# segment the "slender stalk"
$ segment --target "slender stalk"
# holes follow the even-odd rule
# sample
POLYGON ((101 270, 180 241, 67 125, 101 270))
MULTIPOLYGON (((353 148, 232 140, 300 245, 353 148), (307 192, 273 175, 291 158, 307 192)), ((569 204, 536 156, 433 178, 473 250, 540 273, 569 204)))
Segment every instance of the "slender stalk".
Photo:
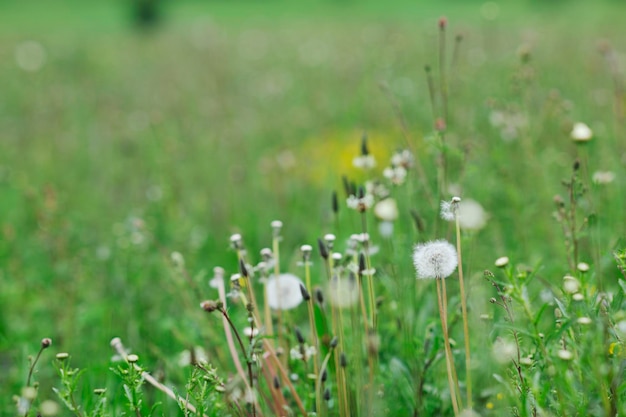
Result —
POLYGON ((444 340, 444 346, 446 361, 446 365, 448 378, 448 382, 452 404, 455 416, 459 416, 459 407, 457 403, 457 398, 455 386, 452 375, 451 353, 449 347, 449 341, 447 329, 446 316, 444 312, 442 289, 441 281, 444 279, 436 279, 439 312, 444 340))
POLYGON ((251 404, 252 406, 252 413, 253 417, 256 417, 256 399, 254 393, 254 383, 252 367, 252 361, 250 355, 246 350, 244 346, 241 338, 234 324, 231 320, 229 316, 222 306, 217 308, 226 320, 227 320, 239 344, 242 353, 246 358, 247 367, 248 373, 249 387, 252 398, 251 404))
POLYGON ((455 384, 456 389, 457 399, 460 409, 463 409, 463 404, 461 396, 461 390, 460 390, 458 377, 454 363, 454 357, 451 350, 451 346, 449 342, 448 312, 447 299, 447 288, 446 284, 445 279, 442 279, 442 291, 443 309, 445 318, 446 328, 446 332, 448 335, 448 344, 447 344, 450 354, 452 374, 453 380, 455 384))
POLYGON ((308 308, 309 322, 311 335, 313 340, 313 344, 316 350, 316 354, 313 359, 315 379, 316 405, 316 409, 317 413, 321 413, 321 385, 319 381, 319 359, 320 349, 314 317, 313 305, 313 301, 310 297, 312 291, 310 273, 310 263, 308 258, 308 254, 305 254, 303 258, 305 273, 306 288, 309 294, 309 299, 306 302, 308 308))
POLYGON ((470 410, 472 409, 472 383, 471 374, 470 351, 470 340, 468 323, 467 306, 465 289, 464 284, 462 258, 461 241, 460 226, 458 213, 455 214, 456 222, 456 241, 458 261, 458 268, 460 288, 461 304, 462 308, 464 335, 466 367, 466 385, 467 405, 470 410))

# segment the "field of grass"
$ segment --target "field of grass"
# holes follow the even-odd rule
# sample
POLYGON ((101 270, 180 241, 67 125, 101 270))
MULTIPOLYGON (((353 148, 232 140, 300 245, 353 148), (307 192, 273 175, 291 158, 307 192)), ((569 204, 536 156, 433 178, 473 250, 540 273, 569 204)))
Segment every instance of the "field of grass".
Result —
MULTIPOLYGON (((283 404, 296 416, 304 409, 322 415, 459 416, 448 377, 447 345, 459 381, 458 402, 481 416, 626 416, 626 28, 626 8, 618 1, 492 2, 376 2, 372 1, 166 2, 161 25, 144 31, 132 28, 123 2, 58 2, 6 1, 0 5, 0 284, 0 415, 187 415, 183 407, 143 380, 132 362, 115 361, 110 339, 118 336, 147 372, 209 415, 276 415, 283 404), (252 323, 263 327, 259 336, 244 339, 246 353, 228 348, 220 310, 207 314, 199 303, 220 297, 209 284, 218 266, 224 268, 228 292, 232 274, 254 272, 239 293, 257 298, 252 323), (439 317, 437 290, 444 280, 417 279, 412 257, 415 244, 444 238, 462 251, 462 262, 447 282, 447 317, 439 317), (266 318, 263 277, 278 270, 300 276, 312 294, 320 287, 325 302, 312 301, 266 318), (440 217, 440 203, 456 196, 464 202, 475 200, 484 208, 484 223, 460 229, 440 217), (351 210, 346 201, 363 193, 376 203, 394 201, 399 211, 388 236, 380 210, 351 210), (360 282, 357 304, 339 310, 327 271, 345 283, 360 282), (406 149, 414 156, 400 185, 383 175, 395 152, 406 149), (319 337, 318 354, 305 361, 289 358, 290 348, 301 354, 296 326, 309 346, 319 337), (318 240, 331 232, 337 237, 331 250, 343 256, 332 263, 320 256, 318 240), (181 355, 201 346, 209 362, 199 367, 181 365, 181 355), (594 132, 590 141, 574 141, 571 130, 583 122, 594 132), (377 166, 368 170, 354 166, 364 144, 377 166), (246 361, 250 358, 257 401, 248 401, 246 361), (30 362, 48 336, 53 344, 43 352, 29 381, 30 362), (328 382, 310 379, 328 354, 328 382), (471 373, 466 368, 464 317, 468 321, 471 373), (282 365, 291 376, 294 393, 277 369, 282 365), (242 234, 244 249, 231 244, 232 234, 242 234), (371 240, 360 243, 350 236, 366 231, 371 240), (76 384, 66 369, 83 369, 76 384), (310 259, 302 256, 303 244, 313 245, 310 259), (237 372, 232 356, 238 355, 245 372, 237 372), (272 346, 286 351, 273 363, 272 346), (273 248, 273 259, 261 257, 262 248, 273 248), (493 262, 506 255, 508 263, 497 268, 493 262), (461 295, 460 272, 464 275, 466 297, 461 295), (283 221, 280 231, 271 229, 274 220, 283 221), (70 359, 54 359, 66 351, 70 359), (443 31, 439 17, 448 17, 443 31)), ((240 333, 250 323, 244 300, 235 296, 228 301, 228 314, 240 333)))

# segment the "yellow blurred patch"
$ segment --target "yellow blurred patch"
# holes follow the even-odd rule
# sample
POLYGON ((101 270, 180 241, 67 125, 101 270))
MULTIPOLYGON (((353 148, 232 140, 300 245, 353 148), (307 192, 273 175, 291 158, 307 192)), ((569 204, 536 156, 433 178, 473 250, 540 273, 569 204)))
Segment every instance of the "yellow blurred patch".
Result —
POLYGON ((372 131, 367 132, 368 139, 367 143, 369 152, 376 159, 376 165, 372 170, 367 171, 353 166, 353 160, 361 154, 361 144, 362 132, 355 130, 348 131, 330 131, 322 135, 309 138, 304 140, 299 147, 293 150, 297 160, 299 169, 294 170, 293 174, 313 185, 326 185, 332 182, 339 183, 342 174, 360 183, 374 176, 378 177, 384 168, 390 165, 390 159, 393 152, 397 149, 405 147, 403 137, 398 133, 394 132, 372 131))

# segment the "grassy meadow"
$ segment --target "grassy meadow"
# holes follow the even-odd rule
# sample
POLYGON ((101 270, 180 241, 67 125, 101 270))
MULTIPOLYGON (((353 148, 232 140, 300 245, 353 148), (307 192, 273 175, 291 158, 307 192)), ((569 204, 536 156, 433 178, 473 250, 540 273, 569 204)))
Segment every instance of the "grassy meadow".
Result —
POLYGON ((0 415, 29 416, 242 416, 281 415, 356 416, 626 416, 626 28, 626 7, 619 1, 490 2, 434 1, 164 2, 161 21, 153 28, 134 28, 125 2, 56 0, 49 2, 5 1, 0 8, 0 415), (444 239, 453 245, 454 256, 434 245, 426 263, 414 245, 444 239), (298 275, 306 291, 281 286, 278 272, 298 275), (281 295, 271 311, 270 281, 281 295), (227 308, 215 302, 228 292, 227 308))

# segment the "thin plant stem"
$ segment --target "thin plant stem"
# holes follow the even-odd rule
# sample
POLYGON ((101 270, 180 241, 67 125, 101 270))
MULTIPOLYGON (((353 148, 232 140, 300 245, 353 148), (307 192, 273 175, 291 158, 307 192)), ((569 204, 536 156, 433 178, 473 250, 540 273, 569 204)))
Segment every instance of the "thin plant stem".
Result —
POLYGON ((447 346, 449 350, 450 355, 451 365, 453 380, 455 384, 458 403, 461 409, 463 408, 461 394, 458 377, 454 363, 454 357, 451 350, 451 346, 449 342, 448 312, 447 297, 447 288, 446 284, 445 279, 442 279, 442 291, 443 309, 445 317, 446 328, 446 332, 448 340, 447 346))
POLYGON ((472 383, 471 374, 470 351, 470 340, 468 323, 467 306, 466 297, 463 274, 461 240, 460 226, 458 212, 455 216, 456 220, 456 238, 458 262, 458 267, 460 290, 461 301, 463 320, 466 367, 466 385, 467 405, 470 410, 472 409, 472 383))
MULTIPOLYGON (((222 317, 223 327, 230 353, 231 358, 232 358, 238 373, 244 382, 247 380, 243 368, 239 359, 239 355, 237 355, 232 334, 231 329, 225 317, 222 317)), ((227 307, 224 281, 222 280, 218 286, 218 291, 220 300, 225 309, 227 307)))
POLYGON ((455 416, 458 416, 459 412, 459 407, 457 403, 457 399, 455 386, 452 375, 451 353, 449 349, 449 342, 447 330, 446 316, 444 312, 443 298, 441 281, 444 279, 436 279, 438 302, 441 323, 444 340, 444 348, 446 360, 446 365, 448 378, 448 383, 450 392, 450 396, 455 416))
MULTIPOLYGON (((319 355, 320 349, 314 317, 313 304, 313 300, 310 298, 307 302, 310 330, 313 341, 313 344, 317 353, 313 359, 314 369, 314 373, 316 377, 315 381, 316 409, 317 413, 321 413, 321 386, 319 380, 319 355)), ((312 294, 311 280, 310 275, 310 263, 306 255, 303 260, 304 263, 305 273, 306 288, 309 294, 312 294)))
POLYGON ((241 338, 234 324, 227 313, 222 306, 217 309, 222 313, 223 317, 227 320, 239 344, 242 353, 246 358, 247 368, 248 372, 249 388, 251 390, 252 400, 251 404, 252 406, 252 413, 253 417, 256 417, 256 399, 254 395, 254 383, 252 367, 252 361, 249 355, 244 346, 241 338))

